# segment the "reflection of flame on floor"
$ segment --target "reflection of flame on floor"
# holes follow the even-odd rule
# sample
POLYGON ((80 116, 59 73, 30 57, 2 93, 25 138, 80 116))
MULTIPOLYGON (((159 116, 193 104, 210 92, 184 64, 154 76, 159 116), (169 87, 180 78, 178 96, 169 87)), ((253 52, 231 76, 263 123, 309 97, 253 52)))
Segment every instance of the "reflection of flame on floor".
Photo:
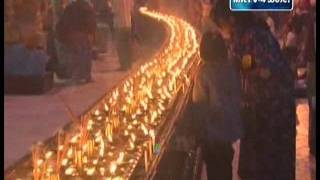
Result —
POLYGON ((309 126, 309 109, 308 102, 307 100, 303 100, 298 102, 296 107, 297 121, 297 127, 296 148, 296 180, 315 180, 315 168, 316 164, 314 160, 309 154, 308 136, 309 126))
POLYGON ((300 133, 307 136, 308 135, 309 119, 309 107, 307 102, 305 101, 297 104, 296 108, 297 122, 297 129, 298 133, 297 138, 298 139, 300 135, 300 133))

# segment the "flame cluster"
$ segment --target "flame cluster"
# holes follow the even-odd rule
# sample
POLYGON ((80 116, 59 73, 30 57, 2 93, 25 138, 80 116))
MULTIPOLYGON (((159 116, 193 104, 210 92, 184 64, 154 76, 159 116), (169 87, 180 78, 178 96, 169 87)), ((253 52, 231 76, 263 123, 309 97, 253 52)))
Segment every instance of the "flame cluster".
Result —
POLYGON ((120 84, 93 108, 92 111, 82 117, 80 121, 72 132, 59 132, 57 147, 55 150, 45 150, 38 145, 33 148, 33 175, 35 180, 46 179, 62 179, 69 176, 79 176, 84 177, 88 176, 101 177, 108 179, 129 179, 138 163, 143 158, 146 172, 155 155, 154 150, 155 144, 159 141, 157 132, 166 120, 166 116, 168 110, 179 93, 183 91, 184 87, 189 86, 190 82, 188 75, 190 69, 194 67, 198 59, 198 45, 197 36, 195 30, 185 21, 176 17, 159 13, 141 7, 140 12, 145 15, 155 19, 166 25, 168 38, 163 49, 156 54, 153 59, 142 65, 139 69, 120 84))

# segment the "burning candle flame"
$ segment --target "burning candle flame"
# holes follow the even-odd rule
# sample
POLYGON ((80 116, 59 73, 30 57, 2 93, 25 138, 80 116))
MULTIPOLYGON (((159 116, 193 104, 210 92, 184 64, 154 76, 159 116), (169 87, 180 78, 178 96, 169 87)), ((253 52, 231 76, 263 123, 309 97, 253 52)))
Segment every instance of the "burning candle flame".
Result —
POLYGON ((123 162, 124 156, 124 152, 120 152, 119 155, 118 160, 117 158, 117 163, 120 164, 123 162))
POLYGON ((110 164, 110 169, 109 170, 112 175, 114 175, 116 171, 117 167, 117 163, 114 161, 113 160, 110 164))
MULTIPOLYGON (((128 161, 130 165, 127 167, 126 163, 121 164, 120 170, 131 171, 139 160, 140 156, 136 155, 140 153, 141 156, 145 153, 145 158, 146 168, 153 159, 153 149, 155 145, 157 125, 162 123, 166 111, 172 103, 180 89, 184 92, 183 88, 188 85, 191 78, 188 73, 192 63, 197 64, 199 58, 197 38, 195 30, 186 22, 176 17, 155 12, 144 8, 140 8, 141 13, 150 17, 166 23, 170 31, 167 45, 153 60, 141 66, 134 75, 129 78, 103 99, 103 104, 98 107, 105 107, 101 114, 100 109, 94 109, 94 113, 90 112, 90 116, 94 118, 89 120, 81 126, 81 133, 75 135, 65 142, 71 143, 71 148, 67 145, 59 143, 58 150, 64 151, 66 148, 66 157, 61 157, 63 166, 65 166, 65 174, 72 175, 84 170, 91 176, 95 173, 98 164, 102 163, 105 167, 109 167, 109 171, 112 175, 112 179, 117 178, 121 179, 125 172, 121 171, 117 174, 117 166, 124 161, 125 154, 132 159, 128 161), (95 153, 99 153, 99 158, 95 157, 90 157, 87 150, 96 146, 90 146, 90 136, 94 133, 93 143, 97 144, 95 153), (103 118, 107 126, 98 127, 93 125, 101 124, 103 118), (118 152, 120 152, 115 161, 110 162, 118 152), (121 151, 120 147, 126 147, 125 151, 121 151), (147 145, 147 147, 141 148, 142 143, 147 145), (122 135, 130 137, 122 139, 122 135), (86 168, 93 164, 95 167, 86 168), (122 109, 123 113, 119 113, 122 109), (118 141, 121 145, 117 145, 118 141), (103 156, 111 156, 106 158, 103 156)), ((40 165, 46 164, 38 157, 34 164, 41 161, 38 165, 34 165, 34 171, 38 172, 40 165)), ((103 167, 98 170, 103 177, 106 171, 103 167)), ((45 158, 48 159, 52 157, 52 153, 45 153, 45 158)))
POLYGON ((94 113, 94 115, 99 116, 100 114, 99 110, 96 110, 94 113))

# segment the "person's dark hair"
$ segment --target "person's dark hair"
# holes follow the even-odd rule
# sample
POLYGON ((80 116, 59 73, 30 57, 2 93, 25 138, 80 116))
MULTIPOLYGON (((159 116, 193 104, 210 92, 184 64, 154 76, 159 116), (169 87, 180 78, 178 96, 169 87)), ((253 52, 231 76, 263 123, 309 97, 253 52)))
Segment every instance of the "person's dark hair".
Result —
POLYGON ((219 34, 214 34, 210 32, 207 32, 203 34, 200 44, 200 56, 203 60, 207 62, 216 60, 219 61, 227 59, 228 53, 227 47, 221 35, 219 34))
POLYGON ((231 11, 229 9, 229 1, 227 1, 221 0, 223 1, 217 1, 212 3, 214 4, 213 7, 215 7, 211 9, 210 14, 211 19, 215 22, 218 26, 221 25, 221 22, 225 21, 229 22, 232 15, 231 16, 231 11))
POLYGON ((269 29, 269 27, 265 21, 260 17, 255 16, 254 13, 250 12, 234 12, 230 10, 229 5, 229 1, 225 0, 217 0, 215 4, 215 8, 211 10, 210 15, 211 19, 220 27, 223 22, 230 23, 231 23, 231 19, 235 20, 233 25, 237 28, 249 28, 253 26, 259 26, 266 29, 269 29))
POLYGON ((303 20, 302 16, 296 15, 294 15, 290 21, 289 28, 299 34, 302 30, 303 24, 303 20))

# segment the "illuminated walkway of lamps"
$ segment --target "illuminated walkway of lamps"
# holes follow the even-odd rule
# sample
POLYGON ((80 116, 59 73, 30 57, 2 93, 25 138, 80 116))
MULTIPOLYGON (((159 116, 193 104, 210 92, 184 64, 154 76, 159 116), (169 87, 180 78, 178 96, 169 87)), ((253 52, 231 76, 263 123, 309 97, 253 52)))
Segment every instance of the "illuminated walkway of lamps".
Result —
POLYGON ((190 85, 190 70, 199 64, 198 52, 198 44, 197 35, 194 29, 185 21, 176 17, 151 11, 145 8, 140 8, 141 13, 157 20, 166 25, 167 35, 167 39, 162 49, 148 62, 140 66, 138 70, 132 74, 109 93, 93 108, 79 120, 75 120, 73 130, 64 132, 60 131, 57 136, 57 144, 52 147, 41 144, 34 145, 32 148, 32 169, 29 174, 16 172, 15 178, 20 178, 24 179, 28 176, 32 176, 36 180, 48 179, 52 180, 59 179, 68 179, 73 177, 114 179, 129 179, 139 162, 144 164, 144 171, 147 172, 154 157, 155 146, 158 140, 157 133, 166 120, 166 115, 168 110, 179 93, 184 89, 190 85))

